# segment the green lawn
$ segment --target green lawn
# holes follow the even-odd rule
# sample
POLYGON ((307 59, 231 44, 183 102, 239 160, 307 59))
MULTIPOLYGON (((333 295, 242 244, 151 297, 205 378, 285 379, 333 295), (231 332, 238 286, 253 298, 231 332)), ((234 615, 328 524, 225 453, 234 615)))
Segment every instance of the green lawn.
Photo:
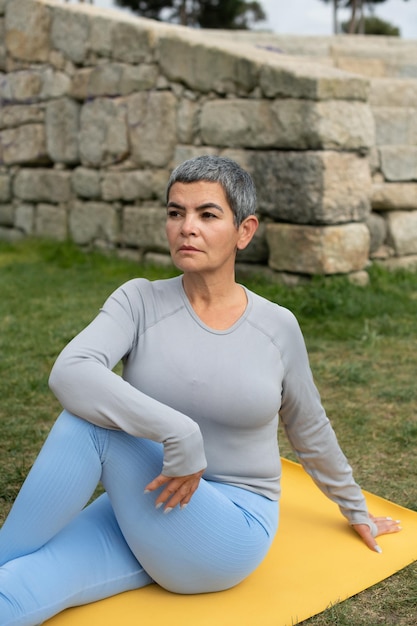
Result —
MULTIPOLYGON (((363 488, 417 511, 417 386, 415 380, 417 369, 417 274, 398 272, 394 274, 373 267, 370 271, 370 286, 363 288, 352 285, 344 278, 314 279, 310 284, 291 288, 253 279, 244 282, 249 288, 293 310, 301 324, 310 354, 312 368, 326 408, 344 450, 353 466, 356 478, 363 488)), ((0 244, 0 421, 0 523, 5 516, 59 409, 47 386, 48 374, 57 355, 64 345, 93 318, 107 295, 122 282, 139 275, 151 278, 166 277, 175 273, 165 269, 139 266, 135 263, 98 254, 84 254, 71 245, 34 241, 27 241, 17 245, 0 244)), ((417 623, 417 566, 413 565, 380 584, 304 623, 309 626, 411 626, 417 623)), ((282 454, 293 458, 282 436, 282 454)))

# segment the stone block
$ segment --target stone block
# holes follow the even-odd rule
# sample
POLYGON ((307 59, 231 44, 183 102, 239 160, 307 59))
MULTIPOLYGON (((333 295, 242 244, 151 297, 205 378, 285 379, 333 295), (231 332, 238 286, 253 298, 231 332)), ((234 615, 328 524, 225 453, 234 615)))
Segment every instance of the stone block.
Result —
POLYGON ((179 145, 177 145, 174 152, 173 167, 174 167, 189 159, 200 156, 209 155, 218 155, 220 152, 220 150, 210 146, 179 145))
POLYGON ((146 251, 162 252, 164 253, 169 252, 165 231, 166 213, 165 208, 160 206, 148 207, 126 206, 123 212, 123 225, 121 237, 122 244, 126 246, 138 247, 146 251))
POLYGON ((6 47, 9 54, 14 58, 20 60, 27 61, 31 63, 47 61, 50 50, 50 41, 51 13, 48 7, 40 3, 34 2, 31 0, 15 0, 7 3, 6 18, 6 47))
POLYGON ((417 183, 388 183, 380 182, 373 184, 372 189, 371 203, 374 210, 417 210, 417 183))
POLYGON ((348 274, 347 278, 350 283, 360 287, 367 287, 370 283, 370 277, 368 271, 364 270, 356 272, 354 272, 348 274))
POLYGON ((391 271, 405 270, 409 271, 413 271, 417 270, 417 254, 415 255, 409 255, 401 257, 393 257, 382 260, 374 261, 379 265, 391 271))
POLYGON ((127 97, 124 101, 126 105, 129 134, 129 144, 131 148, 131 157, 136 164, 141 167, 154 167, 161 168, 169 166, 172 159, 177 141, 176 122, 176 114, 177 100, 171 92, 165 91, 154 91, 147 93, 142 92, 127 97))
POLYGON ((91 51, 95 53, 100 57, 111 57, 112 51, 112 34, 115 24, 115 20, 108 17, 104 17, 99 15, 95 15, 91 23, 90 40, 89 44, 91 51))
POLYGON ((413 146, 384 146, 380 147, 381 170, 384 176, 387 181, 417 181, 417 147, 413 146))
POLYGON ((364 221, 369 213, 370 207, 371 179, 367 160, 352 153, 346 153, 326 151, 313 152, 277 151, 249 151, 225 150, 223 154, 235 159, 252 174, 257 189, 259 211, 261 215, 266 215, 274 220, 302 224, 337 224, 352 221, 364 221))
POLYGON ((85 101, 89 98, 90 88, 90 78, 95 68, 93 67, 82 67, 76 69, 72 77, 71 81, 71 85, 69 93, 69 96, 74 99, 81 101, 85 101))
POLYGON ((366 150, 375 144, 375 135, 374 120, 371 109, 367 103, 332 100, 318 103, 311 107, 304 121, 303 131, 306 137, 309 137, 308 146, 313 148, 349 150, 366 150))
POLYGON ((162 267, 167 267, 172 268, 173 264, 171 256, 168 254, 152 252, 146 252, 143 257, 143 262, 148 265, 162 267))
POLYGON ((149 65, 143 64, 138 66, 134 66, 120 63, 109 63, 101 64, 91 68, 83 68, 77 71, 72 79, 71 95, 75 98, 82 100, 95 97, 127 95, 136 91, 142 91, 151 89, 155 86, 157 78, 157 69, 155 65, 149 65))
POLYGON ((402 64, 402 63, 397 65, 397 71, 395 74, 398 78, 405 79, 417 79, 417 64, 416 62, 408 64, 402 64))
POLYGON ((238 99, 228 100, 220 99, 206 102, 202 107, 200 119, 201 138, 204 144, 212 146, 227 147, 243 147, 262 148, 275 146, 280 147, 287 147, 292 140, 291 128, 287 129, 273 114, 270 103, 265 100, 258 100, 238 99))
POLYGON ((75 164, 79 159, 78 140, 80 109, 80 105, 73 101, 67 98, 50 101, 46 107, 46 138, 48 154, 53 162, 58 163, 75 164))
POLYGON ((4 71, 6 67, 6 57, 5 36, 5 20, 1 13, 0 14, 0 71, 4 71))
POLYGON ((46 68, 42 73, 42 88, 40 96, 42 100, 48 100, 52 98, 59 98, 63 96, 69 95, 71 84, 71 80, 67 74, 61 71, 56 71, 51 68, 46 68))
POLYGON ((13 187, 14 195, 21 200, 37 203, 43 202, 50 204, 55 203, 68 202, 71 198, 70 172, 51 169, 35 168, 21 168, 15 176, 13 187))
POLYGON ((40 99, 43 84, 41 71, 36 70, 23 70, 6 74, 3 78, 0 85, 0 99, 6 103, 21 103, 26 104, 36 99, 40 99))
POLYGON ((205 93, 212 91, 219 93, 249 93, 258 85, 260 65, 248 56, 245 58, 239 48, 228 47, 227 44, 219 44, 210 40, 202 42, 201 35, 194 33, 181 37, 166 31, 159 38, 159 61, 162 71, 170 80, 185 84, 191 89, 205 93))
POLYGON ((166 207, 166 188, 167 184, 171 171, 171 167, 168 169, 154 169, 152 173, 152 198, 158 198, 164 208, 166 207))
POLYGON ((303 226, 288 224, 268 224, 266 228, 266 234, 270 252, 269 265, 273 270, 312 275, 325 275, 360 271, 367 265, 369 253, 370 236, 369 231, 364 223, 333 226, 303 226))
POLYGON ((9 243, 13 243, 19 241, 23 239, 24 235, 21 231, 15 228, 5 227, 0 227, 0 241, 4 241, 9 243))
POLYGON ((373 112, 375 122, 376 140, 376 144, 381 146, 388 145, 410 145, 412 146, 417 144, 417 108, 376 107, 373 112))
POLYGON ((101 198, 100 178, 100 174, 97 170, 79 167, 74 170, 72 177, 72 188, 76 195, 82 198, 91 199, 97 199, 101 198))
POLYGON ((90 98, 101 97, 105 96, 112 97, 120 95, 120 86, 123 69, 122 64, 107 63, 94 67, 80 70, 73 78, 73 85, 71 93, 76 97, 80 99, 86 100, 90 98))
POLYGON ((386 239, 387 235, 387 224, 385 219, 379 214, 375 212, 371 212, 366 221, 366 223, 370 233, 370 255, 372 256, 376 251, 380 250, 384 243, 386 239))
POLYGON ((6 204, 0 203, 0 226, 6 226, 10 227, 14 226, 14 210, 12 204, 6 204))
POLYGON ((263 63, 260 75, 260 85, 265 96, 271 98, 280 97, 299 98, 313 100, 355 100, 366 101, 369 93, 369 81, 365 78, 351 74, 323 64, 308 62, 302 58, 295 59, 284 55, 277 55, 273 58, 269 58, 267 62, 263 63))
MULTIPOLYGON (((101 185, 102 198, 107 201, 112 201, 121 200, 127 202, 131 202, 137 200, 145 200, 154 199, 160 197, 161 189, 160 176, 159 171, 149 170, 137 170, 125 172, 107 172, 103 174, 101 185)), ((164 172, 164 179, 168 175, 164 172)))
POLYGON ((359 75, 370 78, 383 78, 390 75, 390 66, 385 60, 372 58, 361 58, 338 56, 335 60, 336 67, 346 72, 359 75))
POLYGON ((198 129, 198 121, 199 107, 198 103, 186 98, 180 100, 178 109, 177 118, 178 139, 180 143, 191 144, 194 142, 198 129))
POLYGON ((0 162, 6 165, 27 164, 42 164, 48 162, 48 158, 46 146, 45 128, 43 124, 27 124, 16 128, 4 130, 0 132, 0 162))
POLYGON ((375 108, 380 107, 393 107, 397 108, 408 107, 416 107, 417 99, 417 81, 410 79, 404 79, 382 78, 384 79, 373 78, 370 84, 370 89, 369 102, 371 106, 375 108))
POLYGON ((78 245, 88 245, 93 243, 98 240, 110 243, 114 243, 118 237, 119 233, 119 222, 117 213, 115 208, 110 204, 102 202, 83 202, 77 201, 71 208, 69 218, 69 228, 71 237, 78 245))
POLYGON ((35 223, 35 209, 34 205, 30 204, 23 203, 19 203, 16 207, 15 212, 15 227, 27 235, 31 235, 34 233, 35 223))
MULTIPOLYGON (((370 259, 375 260, 381 260, 390 258, 394 256, 395 252, 393 248, 385 243, 383 243, 380 247, 374 250, 371 247, 370 254, 370 259)), ((371 235, 372 238, 372 232, 371 235)))
POLYGON ((53 16, 51 28, 51 41, 54 48, 62 53, 66 59, 68 59, 75 63, 79 64, 85 61, 89 49, 90 23, 88 16, 83 13, 56 6, 53 11, 53 16))
POLYGON ((135 92, 155 89, 158 77, 158 69, 156 65, 148 64, 143 64, 139 65, 125 65, 122 74, 120 82, 120 95, 124 96, 135 92))
POLYGON ((388 232, 387 241, 394 249, 397 256, 401 256, 417 254, 417 211, 390 211, 387 215, 387 222, 388 232))
POLYGON ((360 102, 351 102, 333 101, 317 102, 306 100, 283 99, 270 102, 265 100, 230 99, 228 100, 211 100, 203 104, 200 121, 202 142, 206 144, 231 147, 304 149, 336 149, 353 150, 370 148, 374 142, 374 123, 372 113, 368 105, 360 102))
POLYGON ((0 203, 8 202, 11 198, 11 191, 10 176, 7 174, 0 174, 0 203))
POLYGON ((112 30, 112 41, 111 52, 113 59, 127 63, 138 64, 149 61, 151 57, 152 49, 151 43, 152 39, 152 29, 145 27, 139 21, 135 23, 130 23, 121 21, 114 23, 112 30))
POLYGON ((40 237, 45 237, 60 241, 66 240, 68 235, 67 228, 67 217, 65 208, 61 206, 46 204, 39 204, 36 209, 34 234, 40 237))
POLYGON ((83 105, 81 111, 79 141, 79 147, 81 163, 85 166, 99 167, 109 165, 120 161, 129 154, 129 145, 125 108, 118 102, 108 99, 98 98, 83 105))
POLYGON ((67 60, 61 52, 57 50, 51 50, 49 57, 49 65, 54 69, 60 71, 68 71, 68 74, 71 75, 75 66, 71 62, 67 60))
POLYGON ((36 104, 34 105, 13 105, 0 107, 0 129, 14 127, 26 124, 35 123, 43 123, 45 116, 45 106, 36 104))
POLYGON ((26 105, 39 101, 60 97, 67 94, 70 88, 70 80, 68 76, 62 72, 55 71, 50 68, 40 70, 36 69, 15 71, 7 74, 2 81, 0 87, 0 98, 6 103, 16 103, 26 105))

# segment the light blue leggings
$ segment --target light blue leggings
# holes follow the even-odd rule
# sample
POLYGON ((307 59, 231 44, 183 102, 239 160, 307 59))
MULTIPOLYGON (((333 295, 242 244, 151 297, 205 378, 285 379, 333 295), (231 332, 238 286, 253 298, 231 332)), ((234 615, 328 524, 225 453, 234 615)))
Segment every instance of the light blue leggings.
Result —
POLYGON ((34 626, 68 607, 92 602, 127 590, 136 589, 154 582, 173 592, 188 594, 217 591, 236 585, 258 566, 268 551, 277 527, 278 519, 278 503, 240 488, 202 480, 187 508, 164 514, 163 509, 155 509, 155 493, 144 494, 144 487, 161 472, 162 446, 151 441, 134 437, 122 432, 99 428, 64 411, 55 424, 22 488, 0 533, 0 625, 5 626, 34 626), (101 479, 106 493, 84 508, 101 479))

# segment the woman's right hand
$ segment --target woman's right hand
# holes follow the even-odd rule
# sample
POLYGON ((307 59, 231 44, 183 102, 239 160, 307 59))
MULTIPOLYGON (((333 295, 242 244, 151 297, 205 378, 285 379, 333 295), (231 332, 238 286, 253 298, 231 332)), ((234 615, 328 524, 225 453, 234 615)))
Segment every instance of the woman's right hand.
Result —
POLYGON ((178 505, 183 508, 188 504, 192 496, 197 489, 204 470, 198 472, 190 475, 175 477, 170 477, 160 474, 145 487, 145 493, 156 491, 159 488, 164 487, 156 499, 155 506, 158 508, 165 504, 164 513, 168 513, 178 505))

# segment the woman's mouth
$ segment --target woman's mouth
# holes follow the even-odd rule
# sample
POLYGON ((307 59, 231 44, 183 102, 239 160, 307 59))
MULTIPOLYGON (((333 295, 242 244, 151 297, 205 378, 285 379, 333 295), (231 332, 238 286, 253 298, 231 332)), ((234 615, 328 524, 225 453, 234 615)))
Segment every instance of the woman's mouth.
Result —
POLYGON ((179 251, 190 252, 199 252, 199 250, 192 246, 184 245, 179 248, 179 251))

